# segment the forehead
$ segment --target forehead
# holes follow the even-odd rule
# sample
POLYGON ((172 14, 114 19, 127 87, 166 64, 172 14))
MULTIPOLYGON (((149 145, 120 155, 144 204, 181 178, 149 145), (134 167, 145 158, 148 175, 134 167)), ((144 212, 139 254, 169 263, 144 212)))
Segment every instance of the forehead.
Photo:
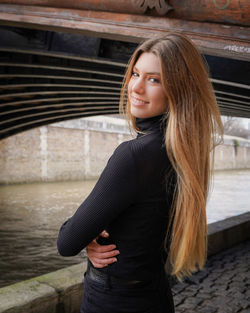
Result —
POLYGON ((160 73, 160 61, 158 57, 155 54, 151 53, 145 52, 141 54, 134 66, 135 67, 139 70, 144 72, 155 73, 160 73))

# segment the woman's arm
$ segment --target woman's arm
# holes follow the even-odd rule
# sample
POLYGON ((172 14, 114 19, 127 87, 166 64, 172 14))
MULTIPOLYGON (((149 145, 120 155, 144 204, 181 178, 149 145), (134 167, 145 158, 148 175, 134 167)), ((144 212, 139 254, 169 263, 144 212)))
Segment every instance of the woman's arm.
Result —
POLYGON ((118 217, 120 213, 134 203, 137 195, 136 171, 134 158, 131 149, 130 141, 120 144, 109 160, 97 183, 90 194, 77 210, 74 215, 61 226, 58 237, 57 244, 59 253, 64 256, 72 256, 77 254, 98 236, 103 230, 107 228, 114 219, 118 217))
MULTIPOLYGON (((117 261, 118 260, 114 257, 116 256, 120 253, 119 250, 116 250, 116 245, 112 244, 113 245, 101 245, 97 243, 97 238, 96 238, 86 247, 86 251, 89 258, 94 267, 98 268, 102 268, 117 261)), ((109 234, 104 230, 100 235, 101 237, 108 238, 109 234)))

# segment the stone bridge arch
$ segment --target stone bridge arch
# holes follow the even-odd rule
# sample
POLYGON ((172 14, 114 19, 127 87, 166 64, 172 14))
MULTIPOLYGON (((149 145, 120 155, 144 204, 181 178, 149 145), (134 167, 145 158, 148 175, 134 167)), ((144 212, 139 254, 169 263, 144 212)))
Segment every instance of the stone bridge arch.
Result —
POLYGON ((179 31, 187 35, 197 44, 210 66, 211 78, 222 114, 246 117, 250 117, 249 94, 250 51, 249 10, 248 1, 241 1, 241 7, 238 1, 227 1, 222 7, 218 1, 205 1, 202 6, 198 0, 190 0, 181 5, 178 1, 132 1, 128 6, 128 1, 86 0, 73 1, 34 1, 20 0, 14 1, 0 1, 0 82, 0 139, 31 128, 63 120, 93 115, 118 113, 119 95, 122 79, 127 62, 138 42, 145 38, 171 30, 179 31))

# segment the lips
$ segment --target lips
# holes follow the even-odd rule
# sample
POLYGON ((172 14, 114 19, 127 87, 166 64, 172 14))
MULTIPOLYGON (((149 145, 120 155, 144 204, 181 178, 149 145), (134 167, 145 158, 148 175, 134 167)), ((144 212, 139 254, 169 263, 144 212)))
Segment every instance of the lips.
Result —
POLYGON ((137 106, 145 105, 146 104, 150 102, 146 101, 145 101, 139 98, 132 96, 131 95, 130 100, 131 104, 137 106))

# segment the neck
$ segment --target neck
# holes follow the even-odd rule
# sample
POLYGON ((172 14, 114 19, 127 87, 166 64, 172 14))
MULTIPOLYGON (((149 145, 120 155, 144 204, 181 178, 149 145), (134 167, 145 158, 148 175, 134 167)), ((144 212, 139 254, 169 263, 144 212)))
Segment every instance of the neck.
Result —
POLYGON ((156 130, 159 130, 163 128, 162 122, 164 117, 164 114, 163 114, 148 118, 136 118, 136 126, 138 127, 141 132, 146 133, 156 130))

